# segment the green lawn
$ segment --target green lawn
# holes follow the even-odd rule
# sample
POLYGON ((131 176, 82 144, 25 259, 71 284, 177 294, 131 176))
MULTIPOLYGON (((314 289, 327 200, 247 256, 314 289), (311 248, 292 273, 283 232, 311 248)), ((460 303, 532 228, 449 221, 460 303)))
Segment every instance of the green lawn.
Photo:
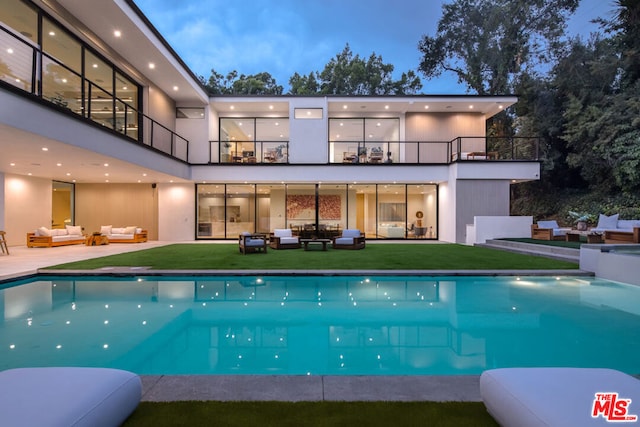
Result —
POLYGON ((452 244, 370 244, 363 250, 329 250, 325 252, 318 250, 270 250, 265 254, 259 253, 244 255, 239 253, 238 244, 175 244, 167 246, 59 265, 49 268, 64 269, 93 269, 114 266, 130 267, 137 266, 145 266, 154 269, 179 270, 183 269, 210 270, 230 269, 235 270, 263 270, 286 269, 311 270, 448 270, 561 269, 577 269, 578 265, 574 263, 492 249, 452 244))
POLYGON ((377 426, 386 427, 395 426, 466 427, 498 426, 481 402, 284 402, 143 402, 122 427, 156 427, 237 426, 241 427, 252 426, 305 427, 309 426, 326 427, 343 426, 377 426))

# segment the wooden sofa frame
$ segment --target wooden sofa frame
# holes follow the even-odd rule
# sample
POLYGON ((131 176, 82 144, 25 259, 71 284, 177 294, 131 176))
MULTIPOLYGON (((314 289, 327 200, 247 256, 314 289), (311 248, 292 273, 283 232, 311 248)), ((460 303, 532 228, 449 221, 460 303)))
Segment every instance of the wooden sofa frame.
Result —
POLYGON ((632 231, 605 230, 604 234, 604 242, 607 244, 640 244, 640 227, 634 227, 632 231))
POLYGON ((32 232, 27 233, 26 241, 27 247, 31 248, 34 247, 54 247, 70 245, 79 244, 84 244, 86 240, 86 236, 84 235, 80 236, 76 239, 54 242, 52 236, 37 236, 32 232))
POLYGON ((553 231, 555 229, 549 228, 541 228, 536 224, 531 224, 531 238, 541 240, 565 240, 565 235, 554 236, 553 231))

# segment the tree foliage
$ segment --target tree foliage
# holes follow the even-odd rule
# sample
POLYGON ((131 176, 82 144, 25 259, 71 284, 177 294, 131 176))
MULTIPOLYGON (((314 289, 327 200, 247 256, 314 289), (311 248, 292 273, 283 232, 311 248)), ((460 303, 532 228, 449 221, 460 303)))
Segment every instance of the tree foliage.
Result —
POLYGON ((344 49, 327 63, 321 72, 313 72, 306 76, 301 76, 296 72, 289 81, 291 94, 376 95, 403 95, 416 93, 423 87, 418 76, 412 71, 403 72, 399 80, 393 80, 394 65, 390 64, 385 64, 381 56, 372 53, 366 60, 357 54, 353 54, 348 43, 344 49))
POLYGON ((444 72, 455 73, 459 82, 481 95, 490 95, 511 93, 515 81, 523 71, 532 70, 539 65, 553 60, 559 53, 567 15, 577 8, 579 0, 456 0, 443 6, 443 15, 438 24, 437 34, 432 37, 425 34, 417 46, 423 55, 419 68, 427 78, 437 77, 444 72))
POLYGON ((211 75, 206 82, 202 76, 200 79, 211 94, 255 95, 281 95, 283 91, 283 87, 277 84, 276 80, 269 73, 264 72, 253 75, 238 75, 237 71, 233 71, 224 76, 211 69, 211 75))

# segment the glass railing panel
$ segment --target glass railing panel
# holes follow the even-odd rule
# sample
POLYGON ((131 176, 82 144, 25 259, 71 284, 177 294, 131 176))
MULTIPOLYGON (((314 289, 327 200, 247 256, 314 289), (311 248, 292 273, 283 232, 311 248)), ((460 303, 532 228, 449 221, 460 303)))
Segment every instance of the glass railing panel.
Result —
POLYGON ((173 156, 184 161, 188 161, 188 141, 176 134, 174 134, 174 141, 173 156))
POLYGON ((0 80, 4 81, 14 86, 30 93, 34 91, 32 80, 34 65, 34 48, 22 41, 0 29, 0 46, 6 47, 0 53, 0 80))
POLYGON ((114 99, 112 95, 92 84, 91 84, 87 95, 88 103, 88 118, 95 122, 111 129, 117 130, 124 129, 124 111, 118 119, 114 109, 114 99))
POLYGON ((61 107, 66 108, 75 113, 81 115, 82 113, 82 82, 81 77, 57 62, 43 55, 42 98, 47 100, 61 107))
POLYGON ((173 132, 153 121, 152 126, 152 147, 158 150, 168 154, 172 154, 172 146, 173 132))

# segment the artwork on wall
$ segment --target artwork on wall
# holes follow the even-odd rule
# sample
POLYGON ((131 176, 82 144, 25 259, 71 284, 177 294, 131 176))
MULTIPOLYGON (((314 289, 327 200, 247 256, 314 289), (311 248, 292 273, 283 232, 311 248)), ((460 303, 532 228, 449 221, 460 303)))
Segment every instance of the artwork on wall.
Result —
MULTIPOLYGON (((292 219, 308 219, 315 218, 315 195, 287 195, 287 218, 292 219)), ((341 220, 341 197, 338 195, 319 195, 319 215, 321 220, 341 220)))

